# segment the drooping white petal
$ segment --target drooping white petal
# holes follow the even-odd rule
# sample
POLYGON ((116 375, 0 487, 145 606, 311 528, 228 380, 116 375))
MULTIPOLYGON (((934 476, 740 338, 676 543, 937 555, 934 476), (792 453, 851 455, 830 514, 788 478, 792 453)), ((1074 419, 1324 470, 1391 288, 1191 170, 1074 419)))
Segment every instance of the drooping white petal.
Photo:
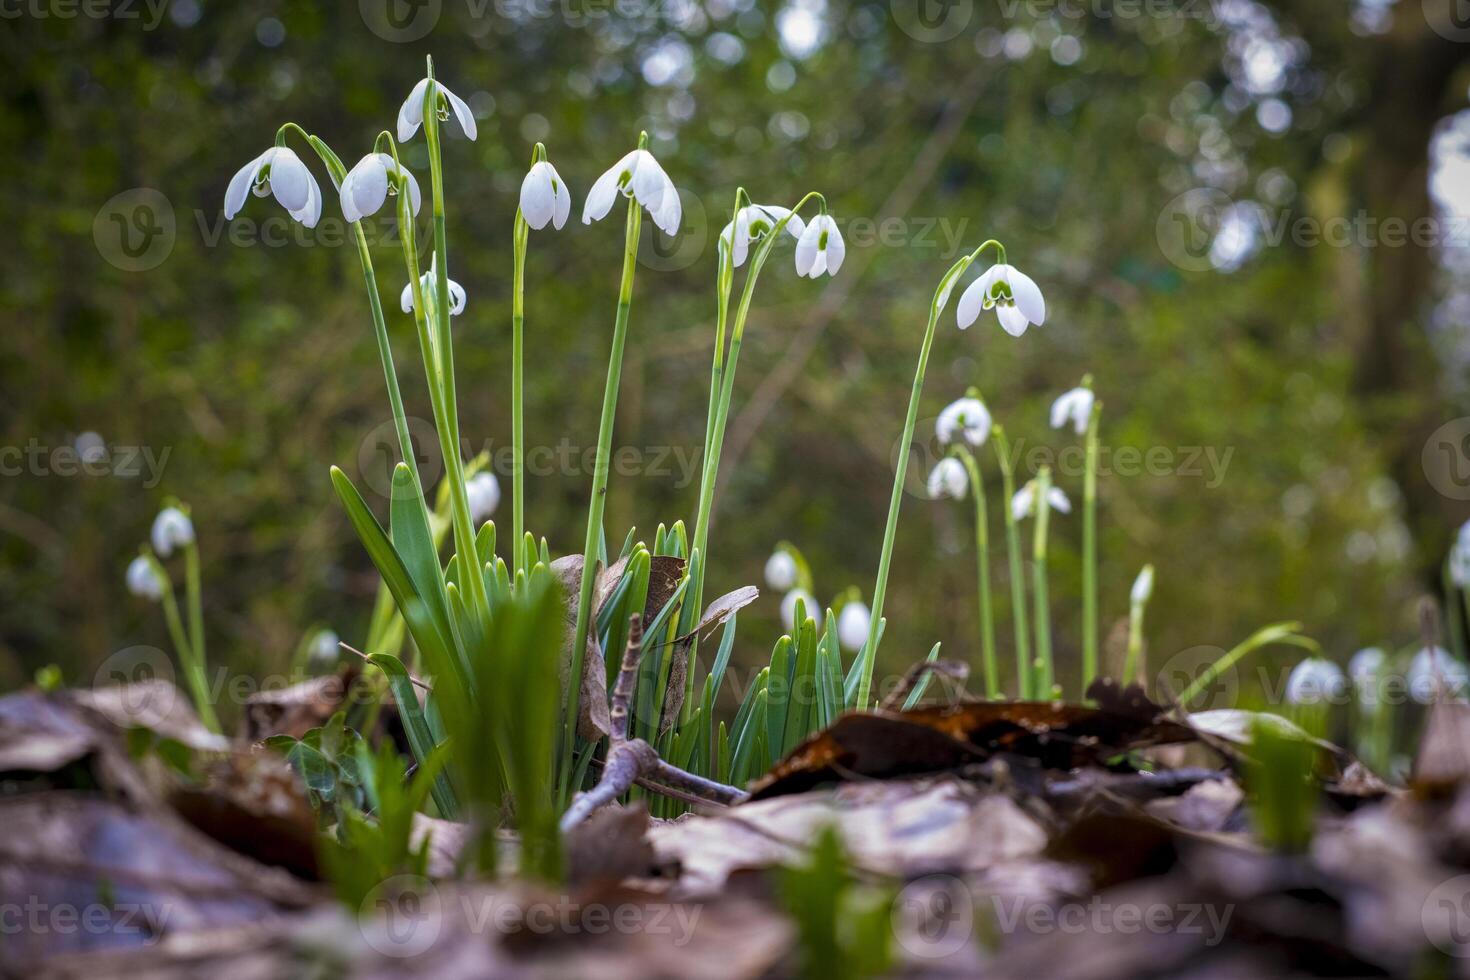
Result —
POLYGON ((821 216, 808 223, 798 240, 795 252, 795 262, 798 275, 803 277, 810 276, 814 278, 821 273, 813 271, 818 257, 821 225, 821 216))
POLYGON ((412 283, 408 283, 403 289, 400 298, 400 304, 402 312, 407 314, 413 312, 413 298, 412 283))
POLYGON ((829 216, 820 216, 818 220, 825 218, 825 229, 828 235, 825 250, 827 257, 827 270, 829 275, 837 275, 845 259, 845 242, 835 221, 829 216))
POLYGON ((973 281, 962 294, 957 307, 957 322, 959 329, 963 330, 968 328, 978 317, 982 309, 985 286, 983 276, 973 281))
POLYGON ((733 266, 737 268, 743 265, 748 256, 750 236, 748 208, 741 208, 737 214, 730 232, 731 254, 733 266))
POLYGON ((679 194, 670 181, 664 192, 660 208, 651 214, 652 220, 666 235, 672 237, 677 235, 682 219, 682 204, 679 194))
POLYGON ((126 583, 129 590, 133 595, 155 601, 162 598, 164 591, 164 584, 152 563, 146 556, 139 555, 130 562, 126 572, 126 583))
POLYGON ((1070 421, 1078 435, 1085 434, 1089 423, 1094 403, 1094 393, 1088 387, 1077 387, 1066 392, 1057 398, 1053 403, 1050 410, 1050 424, 1052 428, 1060 428, 1070 421))
POLYGON ((628 171, 638 151, 634 150, 628 153, 598 178, 590 188, 584 203, 583 223, 588 224, 606 217, 619 193, 621 176, 628 171))
POLYGON ((1039 326, 1044 323, 1046 312, 1044 299, 1039 288, 1031 278, 1012 267, 1008 267, 1007 279, 1010 286, 1016 307, 1031 323, 1039 326))
POLYGON ((402 173, 406 178, 409 193, 411 209, 412 214, 416 216, 419 212, 422 202, 420 187, 413 173, 402 167, 402 173))
POLYGON ((785 550, 777 550, 769 557, 764 568, 764 573, 767 584, 773 589, 783 592, 789 590, 796 584, 798 573, 797 565, 794 558, 785 550))
POLYGON ((1054 486, 1049 488, 1047 496, 1048 505, 1055 511, 1066 514, 1071 512, 1071 504, 1070 500, 1063 490, 1054 486))
POLYGON ((664 195, 672 189, 672 184, 654 157, 647 150, 636 150, 631 166, 631 177, 623 189, 652 214, 658 212, 664 204, 664 195))
POLYGON ((871 623, 871 611, 862 601, 850 601, 843 606, 838 616, 838 638, 841 645, 850 651, 855 651, 865 646, 871 623))
POLYGON ((1154 581, 1154 570, 1153 565, 1149 564, 1143 567, 1136 578, 1130 590, 1130 601, 1134 604, 1140 604, 1148 602, 1152 594, 1154 581))
POLYGON ((795 621, 796 606, 799 600, 803 605, 805 616, 815 622, 818 632, 820 632, 823 618, 823 613, 821 608, 810 593, 803 589, 798 588, 790 591, 783 599, 781 607, 781 613, 783 622, 787 631, 792 631, 799 625, 795 621))
POLYGON ((942 443, 947 445, 960 438, 973 447, 979 447, 987 441, 992 424, 990 413, 979 399, 967 397, 956 400, 941 412, 936 422, 936 435, 942 443))
POLYGON ((501 490, 496 476, 488 470, 482 470, 467 481, 465 489, 468 500, 472 525, 479 525, 489 518, 497 508, 501 498, 501 490))
POLYGON ((999 303, 997 307, 997 314, 1001 324, 1007 333, 1015 337, 1019 337, 1023 335, 1030 323, 1022 312, 1013 303, 999 303))
POLYGON ((555 192, 553 186, 553 172, 548 162, 542 161, 532 166, 522 183, 520 197, 520 208, 524 219, 531 228, 539 230, 545 227, 552 219, 556 209, 555 192))
POLYGON ((447 284, 450 298, 450 316, 458 316, 463 312, 467 303, 467 294, 461 285, 452 280, 448 280, 447 284))
POLYGON ((272 192, 277 201, 290 212, 303 211, 307 206, 310 194, 310 188, 314 181, 305 165, 290 147, 278 147, 270 160, 269 180, 272 192))
POLYGON ((344 178, 339 191, 343 214, 347 221, 355 222, 380 210, 387 197, 388 189, 388 171, 382 160, 383 154, 369 154, 361 159, 344 178))
POLYGON ((477 136, 477 125, 474 115, 467 103, 441 83, 438 83, 438 89, 448 101, 452 111, 466 137, 473 142, 477 136))
POLYGON ((988 309, 995 304, 991 294, 995 283, 1003 278, 1010 267, 1003 265, 993 265, 982 274, 977 281, 980 288, 983 308, 988 309))
POLYGON ((554 205, 553 224, 555 229, 560 230, 565 224, 568 218, 571 201, 571 193, 555 168, 549 164, 553 181, 553 189, 554 205))
POLYGON ((224 202, 224 217, 230 221, 241 209, 248 199, 252 187, 261 169, 275 153, 275 147, 271 147, 238 170, 228 185, 224 202))
POLYGON ((305 203, 300 209, 289 211, 293 218, 299 221, 306 227, 310 228, 315 227, 320 218, 323 204, 323 200, 318 183, 308 170, 306 172, 308 195, 305 203))
POLYGON ((177 507, 169 506, 160 511, 151 528, 150 537, 154 551, 161 557, 169 557, 176 548, 192 544, 195 539, 194 527, 189 517, 177 507))
POLYGON ((1011 510, 1013 519, 1018 521, 1023 519, 1032 513, 1034 505, 1035 486, 1033 482, 1028 482, 1013 495, 1011 502, 1011 510))
POLYGON ((1335 703, 1343 698, 1346 692, 1346 679, 1341 669, 1334 663, 1322 658, 1309 658, 1298 663, 1289 676, 1286 691, 1286 700, 1292 704, 1335 703))
POLYGON ((938 462, 929 475, 926 488, 930 497, 936 499, 947 497, 955 499, 963 499, 968 489, 968 475, 964 466, 959 460, 952 457, 946 457, 938 462))
POLYGON ((423 121, 423 105, 425 92, 429 80, 425 77, 416 84, 400 107, 397 120, 397 136, 399 142, 407 142, 416 132, 423 121))

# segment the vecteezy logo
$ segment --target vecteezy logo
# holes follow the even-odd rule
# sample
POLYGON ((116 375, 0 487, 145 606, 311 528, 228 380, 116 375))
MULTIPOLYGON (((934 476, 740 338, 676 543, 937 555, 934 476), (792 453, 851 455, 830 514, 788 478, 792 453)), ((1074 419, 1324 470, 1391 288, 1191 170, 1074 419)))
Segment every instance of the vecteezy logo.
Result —
MULTIPOLYGON (((1171 698, 1178 698, 1191 689, 1195 682, 1227 652, 1217 646, 1203 645, 1184 649, 1168 658, 1161 666, 1156 675, 1156 689, 1171 698)), ((1182 706, 1197 711, 1234 708, 1237 702, 1239 679, 1234 666, 1222 671, 1200 690, 1189 698, 1189 703, 1182 706)))
POLYGON ((919 878, 905 886, 895 899, 891 909, 891 925, 898 942, 908 953, 917 958, 932 959, 947 957, 957 952, 971 940, 975 918, 973 898, 969 889, 962 880, 950 875, 936 874, 919 878))
POLYGON ((1206 271, 1212 268, 1211 253, 1215 239, 1233 202, 1225 193, 1215 188, 1195 188, 1176 196, 1162 210, 1156 222, 1156 239, 1165 258, 1185 271, 1206 271))
POLYGON ((176 222, 172 205, 164 195, 155 189, 143 187, 121 192, 107 201, 94 217, 93 232, 94 242, 101 256, 113 266, 127 272, 140 272, 156 268, 170 255, 176 239, 176 222))
POLYGON ((1470 0, 1421 0, 1423 12, 1427 23, 1434 32, 1447 40, 1454 42, 1470 42, 1470 0))
POLYGON ((366 942, 376 951, 386 956, 405 958, 417 956, 428 950, 438 938, 442 927, 442 904, 436 888, 430 880, 419 875, 405 874, 388 878, 370 890, 359 907, 359 927, 366 942))
POLYGON ((442 0, 359 0, 359 9, 362 19, 369 30, 386 41, 397 43, 406 43, 416 41, 426 36, 436 26, 442 11, 442 0))
POLYGON ((890 8, 895 21, 902 31, 914 39, 923 43, 941 43, 957 37, 972 21, 974 10, 973 0, 890 0, 890 8))
MULTIPOLYGON (((378 425, 369 432, 359 446, 358 461, 359 474, 370 489, 387 500, 392 497, 392 473, 401 455, 401 445, 395 421, 391 419, 378 425)), ((413 459, 423 487, 432 487, 437 483, 442 471, 442 457, 438 450, 436 430, 428 421, 417 417, 406 417, 406 422, 413 459)))
POLYGON ((1442 882, 1432 890, 1421 907, 1421 924, 1428 939, 1440 951, 1457 958, 1470 958, 1470 875, 1460 875, 1442 882))
POLYGON ((151 704, 154 709, 166 714, 173 706, 170 698, 183 696, 174 684, 175 674, 171 660, 162 650, 152 646, 140 645, 118 650, 103 661, 94 674, 93 689, 121 688, 121 704, 126 710, 138 712, 151 704), (151 683, 159 680, 166 681, 170 686, 166 688, 151 683), (149 685, 146 689, 135 685, 149 685))
POLYGON ((644 221, 646 240, 640 245, 638 257, 639 264, 656 271, 677 271, 691 266, 702 256, 709 236, 709 219, 702 201, 695 195, 686 191, 678 191, 683 215, 676 235, 668 237, 650 221, 644 221))
POLYGON ((1461 417, 1443 424, 1430 435, 1421 452, 1421 465, 1430 484, 1438 492, 1448 498, 1456 500, 1470 500, 1470 417, 1461 417))

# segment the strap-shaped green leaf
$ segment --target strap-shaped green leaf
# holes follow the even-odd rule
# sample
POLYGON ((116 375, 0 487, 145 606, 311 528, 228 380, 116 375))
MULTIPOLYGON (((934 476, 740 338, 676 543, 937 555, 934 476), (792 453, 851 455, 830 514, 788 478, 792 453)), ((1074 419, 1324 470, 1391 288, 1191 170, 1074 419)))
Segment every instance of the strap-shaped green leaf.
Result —
MULTIPOLYGON (((385 654, 369 654, 368 661, 383 670, 386 676, 415 759, 422 765, 428 761, 436 750, 436 744, 407 668, 397 657, 385 654)), ((431 788, 431 793, 442 815, 447 819, 456 819, 458 812, 457 799, 444 773, 439 772, 431 788)))

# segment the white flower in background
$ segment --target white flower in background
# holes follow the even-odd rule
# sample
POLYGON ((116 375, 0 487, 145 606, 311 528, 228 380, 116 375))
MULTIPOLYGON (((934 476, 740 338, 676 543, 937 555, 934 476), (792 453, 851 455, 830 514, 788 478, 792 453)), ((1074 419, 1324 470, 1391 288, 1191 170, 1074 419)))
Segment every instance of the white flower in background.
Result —
POLYGON ((776 550, 768 559, 765 565, 764 573, 766 582, 772 589, 783 592, 790 590, 795 586, 798 574, 798 569, 794 558, 786 550, 776 550))
POLYGON ((1415 701, 1424 704, 1436 701, 1442 696, 1457 698, 1463 697, 1470 682, 1470 672, 1464 664, 1454 659, 1448 651, 1441 647, 1422 648, 1412 659, 1406 677, 1409 694, 1415 701))
POLYGON ((154 551, 161 557, 165 558, 171 556, 176 547, 187 546, 195 542, 195 532, 190 518, 177 507, 169 506, 160 511, 156 517, 151 529, 151 540, 154 551))
POLYGON ((557 171, 549 161, 542 160, 533 164, 523 181, 520 194, 520 210, 525 221, 532 229, 541 230, 550 222, 558 231, 564 226, 569 214, 571 199, 569 190, 557 171))
MULTIPOLYGON (((467 301, 465 289, 450 278, 448 285, 450 300, 450 316, 458 316, 464 311, 467 301)), ((420 275, 420 289, 431 296, 436 289, 436 259, 433 259, 429 270, 420 275)), ((414 309, 412 283, 404 287, 400 297, 401 310, 405 313, 412 313, 414 309)))
POLYGON ((952 457, 946 457, 938 462, 929 475, 927 482, 927 490, 931 499, 951 498, 956 499, 964 499, 968 489, 968 475, 964 466, 959 460, 952 457))
POLYGON ((823 212, 806 225, 798 240, 795 256, 796 268, 799 276, 808 276, 814 279, 825 273, 835 275, 839 270, 845 258, 845 244, 835 221, 823 212))
POLYGON ((633 199, 647 210, 654 224, 670 237, 677 233, 682 217, 682 204, 673 182, 650 152, 642 148, 631 151, 600 176, 589 191, 584 204, 583 223, 588 224, 607 216, 619 192, 633 199))
POLYGON ((782 602, 781 609, 782 620, 786 630, 790 632, 796 629, 795 618, 795 613, 797 602, 802 602, 806 616, 814 621, 819 632, 822 628, 823 612, 812 595, 804 589, 796 588, 787 593, 782 602))
POLYGON ((337 633, 330 629, 321 629, 313 637, 308 648, 308 660, 314 669, 321 670, 328 668, 337 662, 340 656, 340 639, 337 633))
POLYGON ((1336 703, 1344 697, 1346 690, 1346 677, 1336 664, 1323 658, 1309 658, 1298 663, 1289 676, 1286 691, 1286 700, 1292 704, 1336 703))
POLYGON ((1154 567, 1150 563, 1141 569, 1132 586, 1130 593, 1130 600, 1132 604, 1138 605, 1147 603, 1151 597, 1154 583, 1154 567))
POLYGON ((964 330, 975 321, 982 309, 995 308, 1002 327, 1011 335, 1019 337, 1032 325, 1041 326, 1045 318, 1045 303, 1041 292, 1034 281, 1010 265, 994 265, 974 281, 962 294, 957 310, 958 326, 964 330))
POLYGON ((844 604, 839 614, 837 629, 839 642, 842 647, 850 651, 856 651, 862 648, 866 643, 871 623, 871 612, 864 602, 854 600, 844 604))
POLYGON ((1087 387, 1077 387, 1066 392, 1054 401, 1050 411, 1050 425, 1054 430, 1062 427, 1071 421, 1077 435, 1083 435, 1087 431, 1095 399, 1093 391, 1087 387))
POLYGON ((147 557, 140 555, 131 560, 126 572, 127 587, 132 594, 153 601, 161 600, 165 590, 165 584, 153 564, 147 557))
POLYGON ((273 195, 295 220, 310 228, 315 226, 321 216, 322 198, 317 181, 294 151, 285 146, 273 146, 239 170, 230 181, 225 195, 224 216, 229 221, 241 210, 252 192, 258 197, 273 195))
POLYGON ((497 508, 501 497, 501 490, 497 479, 492 472, 481 470, 467 481, 466 490, 472 523, 477 525, 487 520, 497 508))
POLYGON ((107 445, 104 439, 96 431, 84 431, 78 435, 74 441, 74 447, 79 457, 84 464, 97 464, 105 462, 109 455, 107 445))
POLYGON ((1375 707, 1380 703, 1379 694, 1380 679, 1388 660, 1383 650, 1374 647, 1358 650, 1349 661, 1348 674, 1357 693, 1360 704, 1366 707, 1375 707))
POLYGON ((1449 554, 1449 575, 1455 586, 1462 589, 1470 588, 1470 521, 1460 528, 1449 554))
MULTIPOLYGON (((423 111, 428 78, 424 78, 416 84, 400 108, 397 120, 397 134, 399 142, 408 142, 423 123, 423 111)), ((437 109, 440 121, 448 121, 451 109, 466 136, 472 141, 476 139, 477 131, 475 117, 467 104, 440 82, 435 84, 440 97, 437 109)))
POLYGON ((943 445, 950 445, 959 437, 972 447, 982 446, 987 440, 992 426, 992 417, 979 398, 965 397, 953 402, 941 411, 935 426, 936 436, 943 445))
POLYGON ((806 227, 805 222, 786 208, 774 205, 758 205, 752 204, 738 210, 733 221, 727 224, 721 233, 721 239, 730 247, 733 266, 738 268, 746 261, 750 246, 773 231, 778 222, 790 215, 784 230, 799 241, 806 227))
POLYGON ((400 173, 406 178, 412 213, 418 215, 422 202, 420 189, 415 177, 405 168, 401 168, 391 155, 384 153, 370 153, 362 158, 345 176, 339 190, 342 211, 347 221, 354 222, 377 213, 390 195, 396 195, 400 173))
MULTIPOLYGON (((1016 492, 1011 501, 1013 519, 1018 520, 1034 515, 1037 484, 1034 478, 1016 492)), ((1071 513, 1071 503, 1065 492, 1055 486, 1050 486, 1047 495, 1047 502, 1053 510, 1062 513, 1071 513)))

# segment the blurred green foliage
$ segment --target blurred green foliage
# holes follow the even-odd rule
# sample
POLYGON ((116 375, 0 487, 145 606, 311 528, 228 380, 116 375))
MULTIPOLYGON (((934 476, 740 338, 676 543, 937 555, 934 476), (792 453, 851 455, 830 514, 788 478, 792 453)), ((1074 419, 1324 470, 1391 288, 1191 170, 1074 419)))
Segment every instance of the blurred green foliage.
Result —
MULTIPOLYGON (((133 18, 26 14, 0 21, 5 77, 0 132, 9 153, 0 206, 9 246, 0 252, 0 447, 56 449, 96 431, 120 470, 125 446, 167 455, 161 478, 66 474, 55 454, 0 479, 0 686, 17 685, 54 660, 76 684, 119 647, 167 644, 158 610, 126 594, 122 573, 165 493, 190 502, 201 540, 212 660, 249 675, 284 670, 304 631, 326 623, 351 643, 365 633, 377 579, 329 487, 329 463, 382 490, 371 503, 384 514, 391 427, 357 263, 332 193, 315 232, 290 224, 276 202, 252 199, 232 227, 220 215, 227 180, 291 119, 324 138, 350 165, 393 120, 427 53, 479 117, 480 139, 447 143, 452 274, 469 291, 468 310, 454 322, 463 430, 472 450, 508 448, 511 224, 532 141, 542 140, 576 196, 568 228, 532 234, 527 270, 527 443, 570 450, 573 464, 530 475, 527 524, 561 555, 580 547, 589 477, 579 460, 594 443, 617 283, 620 223, 580 224, 581 194, 645 129, 685 199, 686 234, 676 243, 645 241, 615 444, 640 451, 643 473, 615 472, 608 504, 609 541, 693 514, 713 336, 714 237, 740 184, 758 201, 791 203, 809 188, 823 191, 848 240, 848 263, 834 280, 797 280, 784 243, 758 291, 736 393, 713 535, 709 596, 755 582, 775 541, 792 539, 810 559, 823 603, 851 584, 871 590, 902 414, 931 291, 959 249, 996 235, 1048 295, 1048 324, 1014 341, 988 316, 962 334, 947 313, 931 364, 920 431, 972 383, 1023 448, 1023 468, 1053 462, 1061 487, 1080 497, 1080 467, 1042 454, 1077 442, 1045 427, 1049 401, 1090 371, 1104 408, 1100 520, 1103 631, 1126 614, 1129 583, 1145 561, 1160 569, 1149 620, 1149 666, 1200 644, 1227 648, 1265 621, 1294 618, 1331 653, 1412 636, 1412 600, 1428 587, 1456 502, 1424 498, 1410 422, 1442 410, 1436 373, 1362 388, 1376 294, 1392 287, 1372 250, 1268 243, 1232 271, 1183 269, 1169 258, 1169 202, 1223 167, 1238 198, 1267 196, 1292 213, 1326 217, 1363 208, 1381 101, 1405 96, 1377 85, 1375 52, 1398 36, 1354 34, 1346 11, 1302 2, 1276 8, 1282 34, 1313 31, 1278 92, 1295 113, 1285 132, 1267 133, 1237 82, 1242 56, 1231 26, 1195 16, 1071 16, 1048 4, 950 4, 969 18, 957 37, 926 44, 906 2, 474 4, 447 0, 427 37, 393 44, 367 29, 364 3, 171 0, 151 30, 146 6, 133 18), (141 187, 166 198, 176 233, 165 259, 139 272, 119 253, 114 196, 141 187)), ((968 507, 924 500, 916 468, 896 552, 881 670, 898 671, 942 639, 946 657, 978 657, 968 507)), ((1052 590, 1059 678, 1075 685, 1080 607, 1076 517, 1053 527, 1052 590)), ((375 257, 410 413, 430 418, 409 320, 396 314, 403 273, 389 224, 379 224, 375 257)), ((778 596, 767 595, 741 619, 734 669, 762 661, 778 630, 778 596)), ((1005 569, 996 563, 998 636, 1008 636, 1005 569)), ((1392 326, 1418 351, 1418 308, 1392 326)), ((405 147, 405 162, 426 181, 423 141, 405 147)), ((426 423, 425 482, 441 471, 426 423)), ((1450 111, 1434 101, 1387 107, 1406 114, 1450 111)))

